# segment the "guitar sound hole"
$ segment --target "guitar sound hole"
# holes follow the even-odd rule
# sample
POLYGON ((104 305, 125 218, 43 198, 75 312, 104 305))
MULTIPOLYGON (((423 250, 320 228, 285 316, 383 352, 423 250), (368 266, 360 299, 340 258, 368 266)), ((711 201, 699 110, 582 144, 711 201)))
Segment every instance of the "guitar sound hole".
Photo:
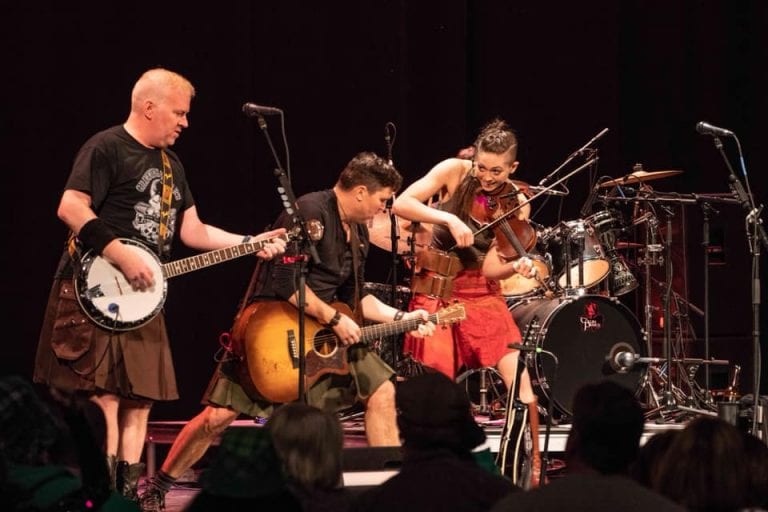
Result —
POLYGON ((331 330, 326 329, 318 332, 314 339, 313 345, 313 349, 319 356, 331 356, 336 352, 338 345, 338 340, 331 330))

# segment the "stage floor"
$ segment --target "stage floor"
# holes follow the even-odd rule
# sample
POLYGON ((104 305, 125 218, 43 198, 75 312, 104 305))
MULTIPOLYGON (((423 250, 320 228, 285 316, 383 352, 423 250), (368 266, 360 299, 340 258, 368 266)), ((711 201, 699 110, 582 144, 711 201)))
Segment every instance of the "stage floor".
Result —
MULTIPOLYGON (((149 423, 146 447, 147 476, 152 476, 162 462, 158 457, 159 445, 170 445, 187 421, 156 421, 149 423)), ((166 497, 166 512, 178 512, 184 510, 199 492, 196 481, 198 474, 205 468, 197 467, 186 476, 166 497)), ((382 469, 344 470, 344 485, 353 488, 362 488, 379 484, 397 473, 397 469, 382 469)), ((345 436, 344 449, 368 448, 361 414, 342 420, 345 436)), ((557 425, 550 428, 549 444, 550 460, 558 460, 565 448, 566 441, 570 430, 570 425, 557 425)), ((491 421, 483 417, 475 418, 486 433, 488 445, 493 453, 498 452, 503 420, 491 421)), ((684 423, 665 423, 647 422, 641 440, 642 445, 655 434, 669 430, 684 428, 684 423)), ((233 427, 247 427, 260 428, 260 424, 253 420, 238 420, 233 423, 233 427)), ((540 446, 544 449, 546 438, 546 426, 541 425, 539 435, 540 446)))
MULTIPOLYGON (((153 476, 158 466, 163 462, 157 458, 158 445, 171 445, 187 421, 155 421, 149 423, 146 445, 147 476, 153 476)), ((345 435, 344 449, 364 448, 368 446, 365 436, 364 424, 361 416, 342 421, 345 435)), ((498 452, 500 442, 503 420, 489 420, 478 416, 477 420, 486 433, 488 445, 493 453, 498 452)), ((548 447, 550 452, 554 453, 563 452, 570 429, 570 424, 552 426, 550 430, 548 447)), ((660 432, 673 429, 683 429, 684 423, 667 423, 646 422, 641 444, 644 444, 647 439, 660 432)), ((250 420, 236 420, 231 426, 260 428, 260 423, 250 420)), ((541 425, 539 431, 539 445, 543 449, 545 445, 547 434, 545 425, 541 425)))

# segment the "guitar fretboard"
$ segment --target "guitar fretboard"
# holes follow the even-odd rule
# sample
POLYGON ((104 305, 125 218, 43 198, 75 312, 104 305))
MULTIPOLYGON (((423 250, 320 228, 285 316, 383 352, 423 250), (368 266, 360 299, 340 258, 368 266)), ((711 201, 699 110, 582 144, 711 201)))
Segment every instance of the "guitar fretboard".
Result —
MULTIPOLYGON (((411 331, 417 329, 420 324, 425 323, 423 319, 419 318, 415 319, 411 319, 394 322, 370 325, 362 328, 361 341, 366 342, 378 339, 382 337, 391 336, 405 332, 411 331)), ((440 323, 439 313, 434 313, 429 316, 429 320, 437 325, 440 323)))
MULTIPOLYGON (((167 263, 162 266, 164 276, 168 278, 190 272, 221 263, 250 254, 260 251, 268 241, 260 241, 258 242, 248 242, 233 246, 207 252, 167 263)), ((273 239, 279 238, 288 241, 288 235, 274 237, 273 239)))

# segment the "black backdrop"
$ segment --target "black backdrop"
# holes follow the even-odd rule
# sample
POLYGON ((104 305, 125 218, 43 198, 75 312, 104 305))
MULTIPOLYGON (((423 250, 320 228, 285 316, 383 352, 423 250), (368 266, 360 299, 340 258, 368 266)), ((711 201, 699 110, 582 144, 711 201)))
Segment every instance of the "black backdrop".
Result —
MULTIPOLYGON (((235 231, 259 232, 279 213, 272 160, 262 135, 239 110, 245 100, 284 108, 292 176, 296 194, 330 186, 346 161, 360 149, 385 153, 384 125, 391 120, 397 127, 393 158, 408 184, 440 160, 469 143, 480 126, 497 115, 508 120, 520 135, 520 179, 537 182, 604 127, 610 130, 600 142, 599 175, 623 176, 639 161, 647 170, 682 169, 682 175, 653 183, 657 191, 727 192, 727 171, 710 138, 696 134, 693 125, 701 119, 731 129, 739 136, 758 202, 765 196, 768 156, 760 143, 768 107, 765 97, 768 6, 762 2, 641 1, 552 3, 489 1, 414 2, 383 0, 376 2, 129 2, 19 2, 3 8, 3 175, 6 186, 3 221, 5 284, 3 371, 31 374, 36 340, 50 281, 67 230, 54 214, 74 153, 89 135, 126 119, 131 86, 144 69, 159 65, 184 73, 198 88, 188 128, 175 147, 185 163, 202 219, 235 231)), ((186 418, 193 414, 211 371, 219 333, 227 330, 254 265, 250 258, 178 278, 171 285, 167 309, 182 400, 156 407, 153 418, 186 418)), ((749 258, 740 207, 723 205, 712 226, 725 247, 726 264, 711 269, 713 355, 745 365, 745 387, 751 383, 749 258)), ((702 306, 701 215, 695 207, 686 207, 688 298, 702 306)), ((572 193, 564 202, 549 201, 537 220, 545 224, 578 218, 591 178, 585 171, 568 182, 572 193)), ((367 274, 370 281, 386 281, 390 265, 387 253, 375 249, 367 274)), ((271 135, 286 162, 278 118, 268 118, 271 135)), ((736 166, 736 146, 726 139, 726 149, 736 166)), ((179 247, 174 256, 191 254, 179 247)), ((693 317, 700 336, 701 319, 693 317)))

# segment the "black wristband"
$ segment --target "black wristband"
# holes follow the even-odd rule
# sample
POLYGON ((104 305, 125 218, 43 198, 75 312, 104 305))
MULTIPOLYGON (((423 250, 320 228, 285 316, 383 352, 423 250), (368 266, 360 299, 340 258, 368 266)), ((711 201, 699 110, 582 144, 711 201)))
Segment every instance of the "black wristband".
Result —
POLYGON ((400 310, 396 312, 393 319, 394 321, 398 321, 402 319, 405 313, 404 311, 400 310))
POLYGON ((100 255, 105 247, 108 244, 117 237, 107 225, 99 218, 94 218, 84 224, 81 228, 77 236, 80 241, 86 246, 92 249, 100 255))
POLYGON ((242 240, 241 243, 244 244, 249 242, 252 238, 252 236, 250 235, 245 235, 242 240))
POLYGON ((324 327, 329 328, 336 326, 339 322, 341 318, 341 312, 337 310, 335 314, 328 323, 324 324, 324 327))

